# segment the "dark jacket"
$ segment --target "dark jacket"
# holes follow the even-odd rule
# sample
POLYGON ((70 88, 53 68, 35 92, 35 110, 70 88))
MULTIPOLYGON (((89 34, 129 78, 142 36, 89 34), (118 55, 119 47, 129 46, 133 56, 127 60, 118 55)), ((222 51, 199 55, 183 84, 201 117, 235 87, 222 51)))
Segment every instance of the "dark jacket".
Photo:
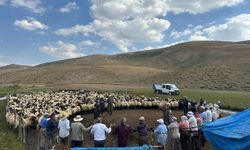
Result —
POLYGON ((57 128, 57 122, 51 119, 47 122, 46 131, 47 135, 50 136, 55 136, 55 135, 57 128))
POLYGON ((149 129, 147 125, 143 122, 142 123, 141 121, 137 127, 137 131, 139 132, 139 136, 147 136, 148 134, 149 129))
POLYGON ((128 142, 128 137, 131 132, 132 134, 132 130, 131 127, 130 127, 126 125, 121 124, 121 125, 115 128, 114 133, 117 134, 118 140, 118 147, 126 147, 128 142))

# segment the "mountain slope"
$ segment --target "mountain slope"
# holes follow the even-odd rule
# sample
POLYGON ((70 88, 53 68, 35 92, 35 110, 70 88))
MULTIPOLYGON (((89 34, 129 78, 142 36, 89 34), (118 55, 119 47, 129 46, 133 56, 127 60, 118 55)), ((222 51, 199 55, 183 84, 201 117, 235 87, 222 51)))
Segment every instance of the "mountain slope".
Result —
POLYGON ((198 88, 209 89, 232 90, 241 90, 250 91, 250 80, 249 76, 250 72, 250 42, 246 41, 233 43, 234 42, 206 41, 198 41, 194 42, 188 42, 165 48, 153 50, 114 55, 96 55, 41 64, 32 68, 10 72, 0 73, 0 84, 12 83, 19 84, 41 84, 45 85, 52 84, 63 84, 65 85, 74 83, 81 84, 93 83, 102 84, 112 84, 146 86, 151 86, 152 83, 159 82, 159 83, 166 82, 175 83, 182 88, 198 88))

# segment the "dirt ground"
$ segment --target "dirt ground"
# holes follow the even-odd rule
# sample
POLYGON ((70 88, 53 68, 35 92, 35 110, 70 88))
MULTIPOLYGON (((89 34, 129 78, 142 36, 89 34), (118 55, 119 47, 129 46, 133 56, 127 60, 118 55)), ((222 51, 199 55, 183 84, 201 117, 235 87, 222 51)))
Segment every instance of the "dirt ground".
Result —
MULTIPOLYGON (((160 118, 162 118, 162 111, 153 109, 135 109, 131 110, 116 110, 114 111, 112 116, 108 115, 107 112, 104 112, 103 117, 103 123, 109 126, 109 124, 114 124, 119 125, 121 117, 126 117, 127 119, 127 124, 129 124, 134 130, 138 124, 138 119, 140 116, 144 116, 148 125, 152 128, 156 128, 157 124, 156 120, 160 118)), ((38 135, 36 130, 32 130, 28 132, 27 136, 27 140, 26 149, 29 150, 36 150, 38 139, 37 140, 38 135)), ((81 114, 83 118, 84 118, 82 122, 85 127, 87 127, 93 124, 93 114, 91 113, 84 113, 86 114, 81 114)), ((115 135, 111 134, 110 134, 106 137, 107 139, 105 145, 107 147, 115 147, 117 144, 117 139, 115 135)), ((93 136, 89 133, 91 132, 85 132, 84 135, 84 147, 93 147, 93 136)), ((129 136, 128 146, 138 146, 138 134, 135 132, 129 136)), ((172 116, 176 116, 178 119, 182 115, 182 111, 172 111, 172 116)), ((213 149, 211 145, 207 141, 204 147, 202 147, 202 150, 211 150, 213 149)), ((72 121, 73 117, 70 117, 70 121, 72 121)), ((154 139, 154 137, 151 138, 154 139)))

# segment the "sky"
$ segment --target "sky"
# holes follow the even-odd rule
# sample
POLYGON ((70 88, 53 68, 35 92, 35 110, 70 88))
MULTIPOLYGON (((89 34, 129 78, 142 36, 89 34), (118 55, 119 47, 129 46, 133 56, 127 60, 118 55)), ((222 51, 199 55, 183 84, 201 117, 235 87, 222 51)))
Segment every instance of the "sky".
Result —
POLYGON ((239 41, 250 40, 250 2, 246 0, 0 0, 0 66, 11 64, 36 65, 43 63, 60 60, 96 54, 106 54, 110 55, 165 47, 183 42, 192 41, 209 40, 232 41, 239 41))

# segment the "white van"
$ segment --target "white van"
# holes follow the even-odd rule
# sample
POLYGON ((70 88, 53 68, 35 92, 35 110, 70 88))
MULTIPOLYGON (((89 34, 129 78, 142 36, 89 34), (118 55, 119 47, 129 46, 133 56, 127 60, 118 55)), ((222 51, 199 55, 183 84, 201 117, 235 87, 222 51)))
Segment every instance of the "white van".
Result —
POLYGON ((153 88, 155 92, 155 93, 160 94, 160 93, 174 95, 179 95, 180 93, 179 88, 177 88, 175 84, 171 84, 168 83, 164 84, 153 84, 153 88))

